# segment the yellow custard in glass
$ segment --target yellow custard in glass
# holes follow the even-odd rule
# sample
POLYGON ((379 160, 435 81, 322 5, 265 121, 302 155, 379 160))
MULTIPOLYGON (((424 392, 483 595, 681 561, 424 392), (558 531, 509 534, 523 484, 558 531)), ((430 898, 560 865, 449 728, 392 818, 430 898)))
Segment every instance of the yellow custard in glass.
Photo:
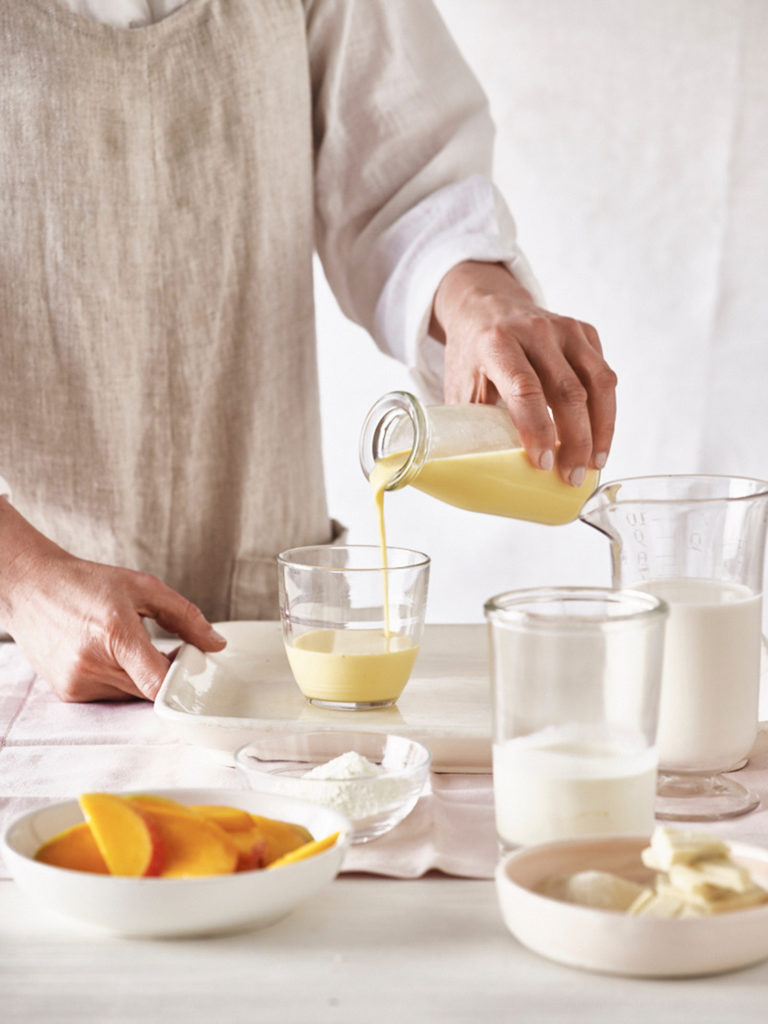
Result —
POLYGON ((286 650, 290 666, 299 688, 306 697, 316 702, 328 702, 336 705, 349 703, 358 706, 362 704, 382 705, 394 702, 400 695, 408 680, 418 652, 418 646, 413 646, 407 637, 389 636, 377 629, 318 629, 302 634, 286 650))

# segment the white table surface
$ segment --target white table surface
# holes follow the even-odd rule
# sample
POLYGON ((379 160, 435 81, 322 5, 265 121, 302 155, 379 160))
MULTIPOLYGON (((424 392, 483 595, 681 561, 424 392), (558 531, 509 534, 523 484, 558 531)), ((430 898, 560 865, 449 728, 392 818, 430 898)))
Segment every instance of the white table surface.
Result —
POLYGON ((227 1022, 293 1022, 297 1024, 515 1021, 650 1024, 708 1024, 764 1022, 768 1011, 768 964, 710 978, 663 981, 630 979, 596 975, 554 965, 519 946, 500 922, 493 883, 432 876, 414 882, 344 875, 289 917, 261 931, 208 939, 148 941, 108 938, 75 929, 28 905, 10 881, 0 883, 0 1018, 7 1024, 68 1024, 72 1022, 227 1022))
MULTIPOLYGON (((0 878, 0 1023, 100 1022, 280 1022, 364 1024, 443 1021, 639 1022, 764 1022, 768 1013, 768 963, 717 977, 656 981, 602 976, 562 967, 525 950, 506 930, 498 910, 494 883, 433 873, 417 879, 403 880, 364 874, 344 874, 288 917, 264 930, 220 937, 154 941, 111 937, 75 925, 31 903, 8 878, 0 878)), ((157 785, 226 785, 228 768, 211 760, 211 754, 170 738, 149 705, 63 705, 54 698, 11 645, 0 645, 0 820, 31 805, 93 788, 157 785)), ((761 784, 761 810, 720 830, 768 846, 768 734, 762 732, 749 782, 761 784)))

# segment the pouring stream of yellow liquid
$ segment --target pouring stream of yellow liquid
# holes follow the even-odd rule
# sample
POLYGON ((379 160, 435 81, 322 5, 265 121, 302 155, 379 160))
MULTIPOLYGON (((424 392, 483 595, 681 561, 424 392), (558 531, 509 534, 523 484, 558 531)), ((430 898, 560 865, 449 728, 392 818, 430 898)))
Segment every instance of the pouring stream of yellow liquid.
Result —
MULTIPOLYGON (((384 509, 385 491, 409 454, 401 451, 377 460, 369 478, 375 505, 381 549, 384 631, 372 630, 314 630, 297 638, 287 652, 298 685, 309 699, 339 705, 343 702, 360 706, 367 702, 387 703, 396 700, 406 683, 418 651, 407 638, 392 633, 389 602, 388 563, 384 509)), ((427 460, 409 484, 445 502, 468 510, 553 525, 573 521, 597 484, 599 473, 590 470, 580 489, 565 484, 555 472, 534 469, 522 448, 455 455, 427 460)))
POLYGON ((383 509, 384 493, 398 467, 394 463, 375 467, 371 479, 378 519, 381 549, 384 629, 314 629, 297 637, 286 648, 287 657, 297 683, 306 697, 318 704, 339 707, 365 707, 390 704, 397 700, 410 676, 418 651, 409 637, 393 634, 390 625, 388 563, 383 509))
POLYGON ((388 563, 384 509, 384 496, 388 486, 402 464, 404 454, 397 456, 377 460, 371 472, 369 480, 373 493, 381 551, 385 632, 385 636, 388 646, 391 636, 389 606, 388 563))
MULTIPOLYGON (((594 470, 589 471, 582 486, 575 488, 563 482, 554 471, 543 471, 533 467, 523 448, 469 453, 428 459, 410 482, 411 486, 445 502, 467 510, 552 525, 564 524, 576 519, 583 505, 597 485, 599 474, 594 470)), ((389 485, 410 453, 404 450, 376 460, 369 479, 375 501, 383 570, 385 635, 390 636, 384 496, 389 485)))

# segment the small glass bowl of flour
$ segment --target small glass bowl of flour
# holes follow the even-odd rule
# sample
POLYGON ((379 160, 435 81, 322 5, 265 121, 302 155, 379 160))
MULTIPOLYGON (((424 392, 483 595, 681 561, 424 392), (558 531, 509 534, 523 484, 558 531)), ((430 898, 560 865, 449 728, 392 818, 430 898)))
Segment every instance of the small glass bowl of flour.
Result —
POLYGON ((329 730, 286 734, 266 734, 241 747, 235 754, 235 761, 241 776, 252 790, 289 796, 334 808, 347 817, 353 826, 351 843, 364 843, 382 836, 400 822, 413 810, 427 780, 431 758, 430 751, 422 744, 401 736, 363 732, 329 730))

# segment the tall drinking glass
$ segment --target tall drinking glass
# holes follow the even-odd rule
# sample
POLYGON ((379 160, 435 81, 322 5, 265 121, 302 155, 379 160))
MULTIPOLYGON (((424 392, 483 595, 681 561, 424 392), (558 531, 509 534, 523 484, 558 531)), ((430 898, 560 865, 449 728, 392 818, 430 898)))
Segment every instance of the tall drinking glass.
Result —
POLYGON ((758 798, 724 772, 743 766, 757 735, 761 650, 762 591, 768 500, 768 482, 724 476, 681 475, 632 478, 603 484, 586 504, 580 518, 610 538, 614 586, 638 588, 661 597, 671 606, 666 637, 659 728, 660 772, 656 817, 675 820, 719 820, 746 813, 758 806, 758 798))
POLYGON ((609 589, 565 587, 514 591, 491 598, 485 605, 489 625, 493 718, 493 774, 497 832, 502 849, 582 835, 650 834, 653 826, 657 765, 656 737, 666 605, 650 594, 609 589))
POLYGON ((430 563, 428 555, 404 548, 388 547, 385 554, 379 546, 327 545, 297 548, 282 552, 278 557, 280 612, 286 654, 298 687, 311 704, 338 710, 368 710, 394 704, 402 693, 417 658, 424 627, 430 563))

